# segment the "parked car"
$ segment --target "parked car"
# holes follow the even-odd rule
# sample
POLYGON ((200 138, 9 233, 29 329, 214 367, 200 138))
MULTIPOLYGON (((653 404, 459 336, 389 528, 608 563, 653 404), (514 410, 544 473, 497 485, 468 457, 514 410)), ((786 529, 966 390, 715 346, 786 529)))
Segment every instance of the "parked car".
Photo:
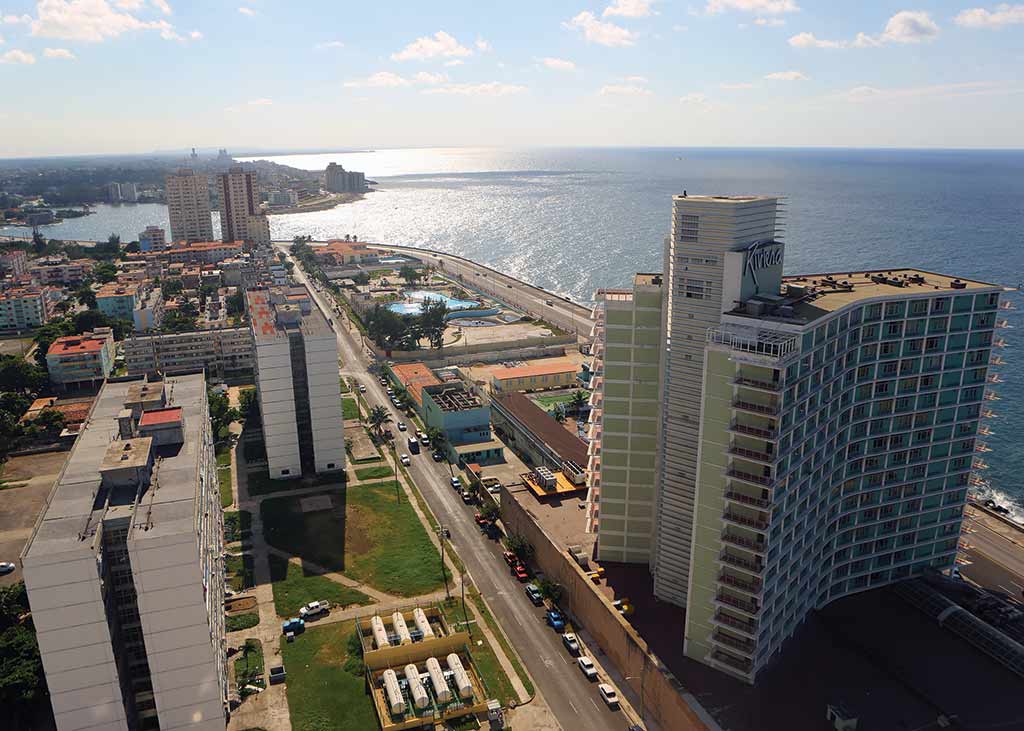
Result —
POLYGON ((398 422, 397 425, 398 430, 403 432, 407 430, 407 425, 403 422, 398 422))
POLYGON ((16 569, 16 564, 9 562, 0 562, 0 575, 5 575, 14 572, 16 569))
POLYGON ((305 627, 305 621, 300 618, 291 618, 282 623, 282 633, 286 634, 290 633, 299 634, 303 632, 305 627))
POLYGON ((531 583, 526 585, 525 590, 526 595, 535 606, 540 606, 543 602, 543 597, 539 588, 535 585, 531 583))
POLYGON ((619 700, 615 690, 610 684, 602 683, 598 685, 599 693, 606 704, 609 708, 616 709, 619 707, 619 700))
POLYGON ((474 521, 477 525, 482 527, 488 525, 492 523, 494 519, 483 515, 483 514, 478 512, 474 514, 474 521))
POLYGON ((565 633, 561 635, 563 644, 570 653, 575 656, 579 655, 580 651, 579 641, 574 633, 565 633))
POLYGON ((469 504, 473 504, 476 500, 476 495, 473 491, 467 490, 462 490, 461 497, 464 503, 469 504))
POLYGON ((588 680, 595 680, 597 677, 597 670, 590 658, 586 656, 582 656, 577 659, 577 663, 580 669, 588 680))
POLYGON ((394 395, 394 389, 391 387, 387 387, 386 390, 387 395, 393 397, 394 395))
POLYGON ((366 393, 366 386, 363 384, 359 384, 358 387, 358 391, 361 393, 366 393))
POLYGON ((450 481, 451 485, 454 489, 461 490, 462 486, 461 479, 457 476, 453 476, 450 481))
POLYGON ((430 440, 428 436, 425 432, 419 432, 418 434, 419 440, 422 445, 426 446, 430 444, 430 440))
POLYGON ((444 453, 439 450, 435 450, 432 454, 432 457, 435 462, 443 462, 446 458, 444 453))
POLYGON ((529 580, 529 575, 525 565, 520 562, 518 562, 512 566, 512 573, 518 581, 523 582, 529 580))
POLYGON ((270 667, 269 674, 269 680, 270 684, 276 684, 284 682, 286 678, 286 672, 283 666, 270 667))
POLYGON ((329 612, 330 605, 328 601, 322 600, 309 603, 300 608, 299 613, 301 618, 306 619, 326 614, 329 612))
POLYGON ((565 626, 565 616, 557 609, 549 609, 546 613, 546 620, 547 624, 557 631, 563 630, 565 626))
POLYGON ((515 553, 511 551, 505 550, 502 555, 504 560, 510 567, 517 563, 518 559, 515 553))
POLYGON ((409 466, 411 465, 411 460, 408 454, 400 454, 400 461, 402 465, 409 466))

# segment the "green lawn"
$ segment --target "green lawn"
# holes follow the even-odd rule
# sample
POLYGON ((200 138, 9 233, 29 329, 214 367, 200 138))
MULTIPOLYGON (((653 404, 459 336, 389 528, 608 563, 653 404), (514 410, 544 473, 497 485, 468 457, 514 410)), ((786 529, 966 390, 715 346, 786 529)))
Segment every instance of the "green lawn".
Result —
POLYGON ((226 543, 237 541, 248 540, 251 536, 251 514, 247 511, 226 511, 224 514, 224 535, 226 543))
MULTIPOLYGON (((535 396, 531 399, 539 406, 548 411, 553 410, 557 405, 562 404, 568 405, 572 402, 573 396, 571 392, 566 394, 547 396, 535 396)), ((589 400, 590 392, 580 388, 589 400)))
POLYGON ((372 604, 374 600, 356 589, 344 586, 325 577, 313 574, 306 574, 301 566, 276 555, 269 555, 270 572, 276 612, 281 617, 297 616, 300 608, 311 601, 324 600, 330 602, 332 608, 342 609, 349 606, 372 604))
POLYGON ((355 470, 356 477, 360 480, 366 480, 386 478, 394 475, 392 468, 385 465, 380 465, 355 470))
POLYGON ((264 500, 261 504, 261 516, 267 542, 281 550, 332 570, 336 570, 384 592, 402 596, 413 596, 434 591, 442 586, 439 556, 403 492, 393 480, 344 490, 324 491, 332 500, 332 509, 303 513, 296 498, 285 496, 264 500))
POLYGON ((260 640, 253 638, 245 639, 245 647, 249 650, 248 655, 244 652, 240 653, 234 663, 235 678, 236 684, 239 688, 246 684, 265 687, 264 672, 264 657, 260 640))
POLYGON ((318 486, 342 486, 345 482, 345 476, 344 472, 326 474, 303 478, 288 480, 274 480, 269 477, 269 472, 263 471, 247 473, 247 487, 250 496, 263 495, 275 492, 318 486))
POLYGON ((225 623, 227 632, 233 632, 251 628, 259 624, 259 616, 257 612, 252 612, 231 616, 227 616, 225 623))
POLYGON ((342 401, 343 411, 343 419, 355 419, 359 418, 359 410, 357 402, 355 399, 347 397, 343 397, 342 401))
MULTIPOLYGON (((506 707, 513 701, 518 702, 518 697, 488 641, 481 631, 470 624, 469 627, 472 637, 470 648, 473 661, 487 688, 489 697, 496 698, 506 707), (478 639, 482 644, 475 644, 478 639)), ((450 627, 457 631, 464 628, 464 616, 461 601, 454 598, 448 602, 441 602, 441 608, 450 627)), ((467 614, 472 619, 472 613, 467 614)))
POLYGON ((361 657, 349 656, 349 639, 354 631, 354 621, 348 621, 309 629, 292 643, 282 643, 281 650, 287 675, 286 687, 291 723, 294 731, 364 731, 377 728, 377 718, 370 698, 366 692, 361 657))
POLYGON ((253 571, 254 567, 252 558, 249 554, 242 556, 228 556, 225 562, 225 571, 228 583, 233 590, 237 592, 254 587, 253 571))

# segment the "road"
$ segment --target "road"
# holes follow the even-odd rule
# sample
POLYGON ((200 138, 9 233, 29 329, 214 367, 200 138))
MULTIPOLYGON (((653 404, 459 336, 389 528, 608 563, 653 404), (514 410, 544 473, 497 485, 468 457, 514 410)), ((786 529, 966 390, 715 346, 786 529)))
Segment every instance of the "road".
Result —
MULTIPOLYGON (((523 661, 550 708, 564 729, 586 729, 590 731, 621 731, 629 724, 623 712, 609 710, 600 699, 595 684, 587 681, 563 646, 559 635, 545 625, 541 610, 533 606, 524 594, 523 586, 510 575, 496 542, 485 538, 473 522, 473 509, 464 504, 450 485, 450 474, 446 465, 433 462, 427 449, 411 456, 410 474, 440 523, 450 530, 451 541, 476 586, 523 661)), ((364 396, 370 406, 382 404, 399 420, 408 421, 404 416, 398 416, 385 392, 376 379, 368 374, 366 354, 342 324, 348 321, 336 313, 328 299, 311 284, 297 263, 293 275, 308 287, 323 309, 332 318, 343 363, 342 374, 355 377, 368 388, 364 396)))
POLYGON ((984 587, 1003 591, 1020 599, 1024 597, 1024 533, 977 508, 967 507, 968 531, 963 538, 970 547, 963 552, 971 564, 961 567, 961 573, 984 587))

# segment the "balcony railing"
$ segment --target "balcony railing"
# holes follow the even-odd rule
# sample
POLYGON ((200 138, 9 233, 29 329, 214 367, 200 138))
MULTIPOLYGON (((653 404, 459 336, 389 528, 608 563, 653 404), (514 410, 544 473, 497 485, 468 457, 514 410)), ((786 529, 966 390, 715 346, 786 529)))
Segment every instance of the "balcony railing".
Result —
POLYGON ((751 662, 747 660, 743 660, 735 657, 727 653, 715 650, 708 656, 713 660, 732 667, 745 674, 749 674, 751 670, 751 662))
POLYGON ((778 408, 775 406, 744 401, 740 399, 736 399, 732 403, 733 408, 773 417, 778 415, 778 408))
POLYGON ((750 572, 759 575, 762 573, 764 568, 762 564, 733 555, 723 551, 719 556, 719 560, 724 564, 750 572))
POLYGON ((748 655, 753 655, 756 648, 756 644, 748 640, 739 639, 726 634, 720 631, 715 631, 712 636, 712 640, 717 643, 724 645, 748 655))
POLYGON ((752 636, 756 636, 757 630, 757 621, 746 621, 733 617, 718 610, 713 616, 713 620, 723 625, 736 629, 752 636))
POLYGON ((765 381, 738 376, 733 380, 733 384, 740 386, 744 386, 768 391, 777 392, 781 390, 782 387, 779 381, 765 381))
POLYGON ((768 529, 768 522, 761 520, 753 519, 745 516, 739 515, 727 510, 723 515, 723 519, 755 530, 763 532, 768 529))
POLYGON ((760 611, 756 603, 746 602, 742 600, 724 593, 720 592, 715 596, 715 600, 721 603, 740 610, 752 615, 755 615, 760 611))
POLYGON ((772 505, 770 501, 764 499, 752 497, 744 494, 732 491, 728 491, 724 493, 725 499, 744 504, 764 509, 769 509, 772 505))
POLYGON ((727 476, 733 479, 744 481, 767 487, 773 486, 774 482, 773 478, 754 474, 734 469, 729 469, 726 473, 727 476))
POLYGON ((728 453, 735 456, 762 462, 770 463, 775 461, 775 457, 771 454, 736 446, 730 446, 728 453))
POLYGON ((752 582, 743 580, 725 573, 721 573, 718 578, 718 582, 730 586, 750 594, 756 595, 760 593, 762 588, 760 582, 752 582))
POLYGON ((725 543, 739 547, 757 553, 765 553, 766 547, 763 542, 758 542, 732 533, 724 532, 721 535, 721 540, 725 543))
POLYGON ((766 429, 743 424, 733 421, 730 425, 730 429, 738 433, 744 434, 768 440, 776 440, 779 432, 775 429, 766 429))

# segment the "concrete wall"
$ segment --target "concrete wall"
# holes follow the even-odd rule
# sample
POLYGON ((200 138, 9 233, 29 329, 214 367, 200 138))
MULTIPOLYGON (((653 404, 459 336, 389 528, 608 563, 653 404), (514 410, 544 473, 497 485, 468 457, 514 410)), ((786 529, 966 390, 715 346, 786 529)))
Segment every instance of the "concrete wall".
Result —
POLYGON ((606 597, 599 593, 583 571, 543 530, 503 486, 501 496, 502 520, 507 531, 523 535, 534 547, 534 561, 547 577, 564 586, 562 608, 568 612, 575 624, 585 628, 615 665, 621 676, 631 678, 628 682, 638 699, 643 687, 643 706, 648 717, 653 718, 667 731, 707 731, 710 727, 701 718, 688 701, 686 691, 650 650, 646 643, 616 611, 606 597))
MULTIPOLYGON (((289 343, 287 339, 280 338, 270 342, 256 345, 256 372, 265 442, 271 478, 281 478, 300 477, 302 472, 298 441, 289 343)), ((337 381, 337 365, 332 369, 337 381)))
POLYGON ((345 452, 341 397, 338 370, 338 354, 336 338, 332 330, 322 337, 304 336, 304 340, 311 425, 314 443, 315 468, 318 473, 343 470, 345 465, 345 452))
POLYGON ((391 350, 387 352, 380 348, 368 338, 363 338, 364 346, 378 358, 402 362, 422 361, 431 363, 432 367, 482 362, 490 362, 560 356, 565 354, 567 345, 576 348, 576 339, 571 336, 521 338, 505 347, 493 343, 467 346, 447 346, 443 348, 412 351, 391 350))

